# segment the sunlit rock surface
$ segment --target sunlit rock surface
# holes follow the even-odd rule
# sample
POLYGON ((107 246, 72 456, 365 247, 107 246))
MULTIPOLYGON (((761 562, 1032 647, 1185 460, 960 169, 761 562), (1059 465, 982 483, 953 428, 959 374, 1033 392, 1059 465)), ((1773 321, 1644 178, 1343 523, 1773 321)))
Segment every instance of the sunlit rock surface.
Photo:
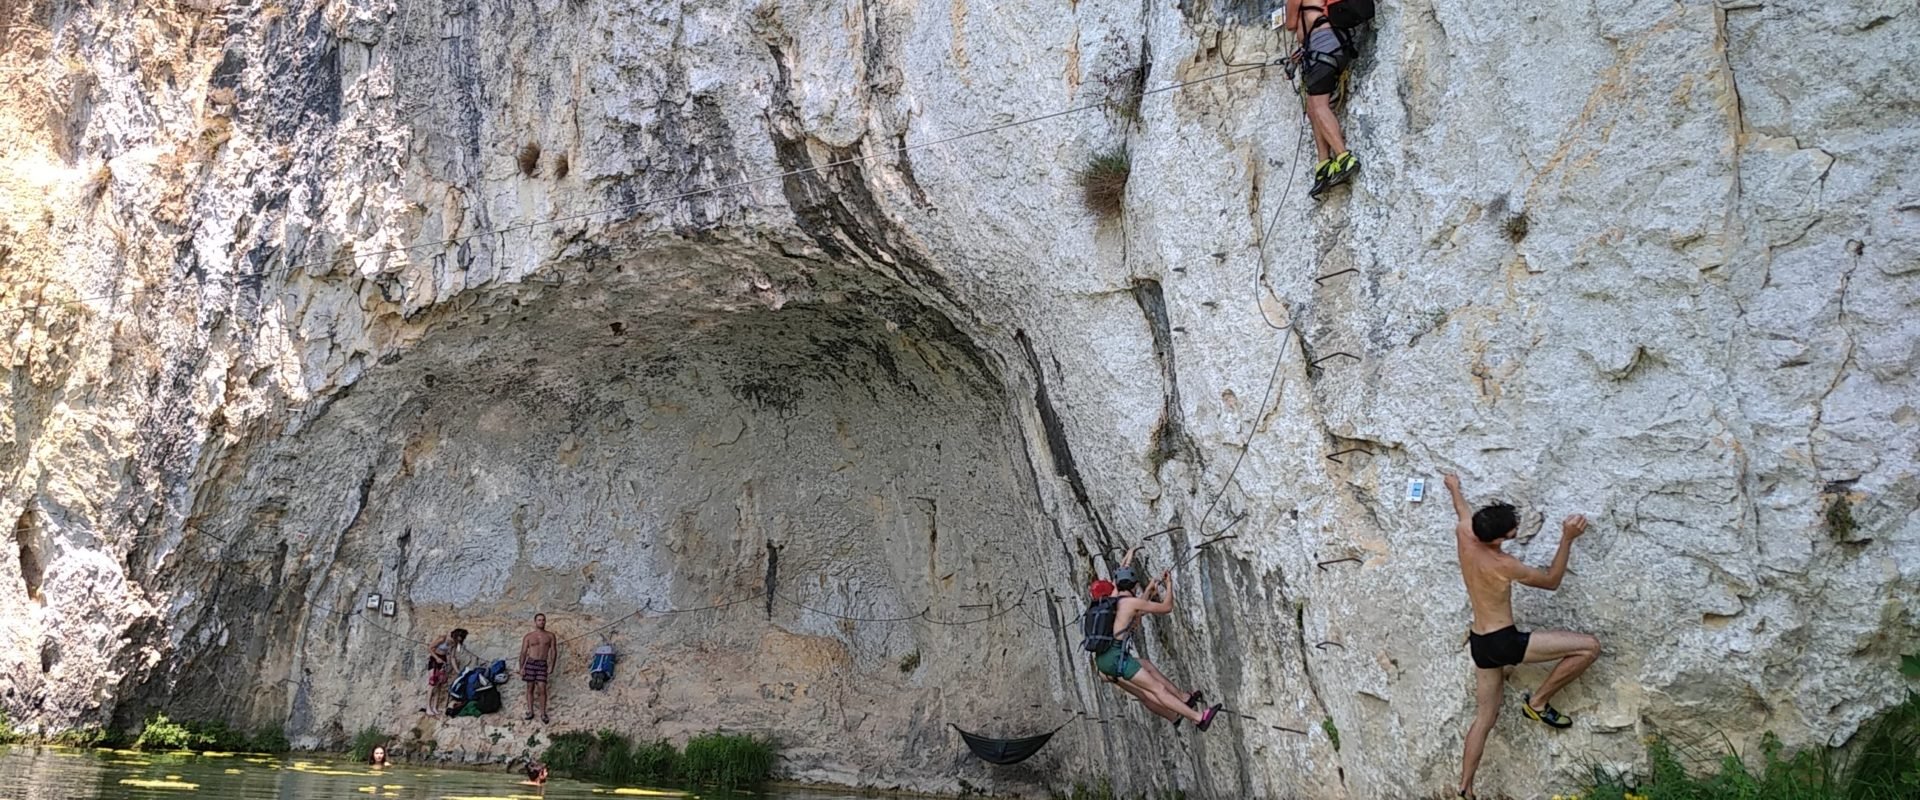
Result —
MULTIPOLYGON (((1476 502, 1504 497, 1527 513, 1522 555, 1544 562, 1566 512, 1594 519, 1560 593, 1516 592, 1522 625, 1588 629, 1608 650, 1557 702, 1578 724, 1554 734, 1508 715, 1492 738, 1481 787, 1530 797, 1600 765, 1631 767, 1652 731, 1837 745, 1905 691, 1894 664, 1920 645, 1916 369, 1920 364, 1920 13, 1912 3, 1384 4, 1342 116, 1364 171, 1317 205, 1304 196, 1312 162, 1297 99, 1278 70, 1250 70, 1126 103, 1129 92, 1209 78, 1276 54, 1263 3, 468 2, 103 2, 0 3, 0 470, 1 694, 16 726, 130 725, 151 711, 284 728, 297 744, 324 747, 372 725, 456 759, 495 759, 538 749, 542 731, 613 728, 651 739, 721 728, 780 736, 790 778, 873 786, 1037 794, 1078 781, 1199 798, 1372 798, 1422 795, 1451 785, 1472 706, 1465 603, 1438 475, 1459 470, 1476 502), (1146 551, 1156 570, 1227 534, 1176 571, 1180 609, 1149 627, 1148 657, 1240 712, 1205 733, 1170 729, 1090 677, 1072 621, 1096 562, 1172 524, 1146 551), (509 659, 535 610, 568 638, 551 727, 522 723, 517 687, 501 717, 438 723, 422 718, 423 641, 462 624, 483 657, 509 659), (1125 145, 1133 163, 1123 218, 1099 221, 1081 206, 1073 175, 1094 153, 1125 145), (1024 736, 1073 720, 1036 759, 1012 769, 975 762, 947 727, 1024 736), (608 693, 585 688, 585 656, 605 631, 625 655, 608 693), (948 139, 1077 106, 1066 116, 948 139), (1437 494, 1408 503, 1414 477, 1437 494)), ((1520 669, 1511 700, 1545 671, 1520 669)))

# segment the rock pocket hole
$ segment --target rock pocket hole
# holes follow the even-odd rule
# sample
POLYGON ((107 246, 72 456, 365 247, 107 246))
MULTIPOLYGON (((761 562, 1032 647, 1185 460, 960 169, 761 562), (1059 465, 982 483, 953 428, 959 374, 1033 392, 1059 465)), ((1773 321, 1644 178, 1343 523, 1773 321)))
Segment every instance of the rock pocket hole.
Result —
POLYGON ((14 537, 17 543, 21 573, 27 597, 36 602, 41 601, 41 585, 43 577, 43 563, 36 542, 35 527, 32 511, 30 510, 21 515, 14 528, 14 537))
POLYGON ((522 174, 531 177, 537 176, 539 172, 539 164, 542 150, 538 143, 529 142, 519 152, 517 159, 518 168, 522 174))

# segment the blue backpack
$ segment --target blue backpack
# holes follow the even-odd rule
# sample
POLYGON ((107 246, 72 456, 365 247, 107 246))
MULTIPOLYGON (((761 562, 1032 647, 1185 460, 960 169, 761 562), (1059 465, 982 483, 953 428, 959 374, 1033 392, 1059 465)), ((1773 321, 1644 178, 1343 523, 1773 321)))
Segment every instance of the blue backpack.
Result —
POLYGON ((484 690, 493 689, 506 682, 509 675, 509 671, 504 660, 497 660, 484 668, 476 666, 465 671, 449 686, 450 697, 456 701, 471 701, 477 699, 484 690))

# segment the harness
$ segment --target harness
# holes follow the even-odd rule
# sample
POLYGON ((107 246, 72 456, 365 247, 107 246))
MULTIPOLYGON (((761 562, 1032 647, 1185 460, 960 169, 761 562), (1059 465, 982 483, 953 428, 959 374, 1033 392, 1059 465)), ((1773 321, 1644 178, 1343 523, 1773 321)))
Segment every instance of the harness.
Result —
POLYGON ((1303 19, 1309 11, 1320 14, 1315 22, 1303 29, 1301 46, 1304 61, 1323 63, 1338 68, 1339 62, 1332 54, 1314 52, 1307 46, 1314 31, 1323 26, 1331 27, 1340 44, 1341 52, 1348 60, 1357 59, 1359 54, 1353 31, 1367 24, 1375 15, 1374 0, 1330 0, 1323 5, 1302 5, 1299 10, 1303 19))

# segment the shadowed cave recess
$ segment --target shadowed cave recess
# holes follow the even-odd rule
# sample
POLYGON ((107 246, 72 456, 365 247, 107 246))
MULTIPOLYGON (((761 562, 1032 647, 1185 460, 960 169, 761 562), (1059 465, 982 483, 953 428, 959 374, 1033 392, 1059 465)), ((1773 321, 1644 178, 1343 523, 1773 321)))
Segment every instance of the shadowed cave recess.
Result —
MULTIPOLYGON (((1056 664, 1045 604, 1036 601, 1041 521, 1020 434, 994 361, 912 291, 861 268, 765 257, 738 283, 695 285, 756 256, 680 245, 548 269, 535 280, 476 291, 421 315, 415 343, 371 361, 356 382, 299 410, 283 430, 250 436, 220 456, 195 495, 188 536, 153 577, 182 609, 170 653, 135 699, 117 708, 124 725, 161 706, 176 715, 283 721, 296 745, 338 742, 369 725, 453 749, 500 750, 484 733, 422 723, 424 642, 456 626, 471 630, 470 648, 484 660, 513 658, 536 610, 564 640, 551 730, 610 728, 667 737, 723 728, 780 737, 795 776, 855 783, 866 751, 891 753, 903 736, 942 761, 907 768, 952 770, 947 721, 993 721, 1048 697, 1048 681, 973 683, 980 674, 1038 674, 1056 664), (623 652, 620 677, 605 694, 585 690, 585 659, 604 634, 623 652), (363 604, 374 593, 394 602, 393 616, 363 604)), ((506 715, 518 722, 520 690, 514 686, 506 715)))

